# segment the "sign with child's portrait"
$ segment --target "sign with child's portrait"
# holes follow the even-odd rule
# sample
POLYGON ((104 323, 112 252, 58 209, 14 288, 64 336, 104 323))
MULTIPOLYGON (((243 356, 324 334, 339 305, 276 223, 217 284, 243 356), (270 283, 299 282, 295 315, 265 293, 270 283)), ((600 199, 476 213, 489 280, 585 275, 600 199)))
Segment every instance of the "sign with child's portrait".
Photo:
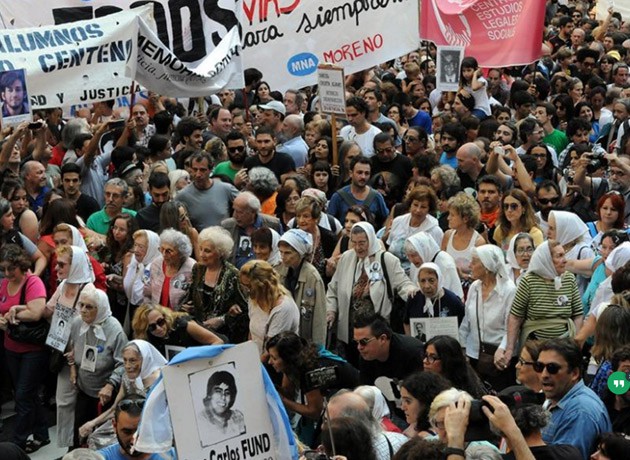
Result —
POLYGON ((276 456, 275 438, 264 388, 257 349, 253 342, 249 342, 226 350, 214 358, 200 358, 165 367, 163 371, 165 390, 172 422, 178 459, 186 460, 215 458, 266 459, 282 460, 276 456))

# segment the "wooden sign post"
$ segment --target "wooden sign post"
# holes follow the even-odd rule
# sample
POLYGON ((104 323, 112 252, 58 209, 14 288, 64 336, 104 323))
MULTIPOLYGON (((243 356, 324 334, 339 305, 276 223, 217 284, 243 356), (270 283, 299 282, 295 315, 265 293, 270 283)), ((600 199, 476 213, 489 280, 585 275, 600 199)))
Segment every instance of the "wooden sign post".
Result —
POLYGON ((334 66, 329 64, 322 64, 318 66, 318 86, 320 105, 322 113, 331 115, 332 134, 333 144, 333 166, 339 165, 339 161, 337 135, 336 116, 339 115, 345 118, 346 114, 345 105, 345 81, 343 68, 334 66))

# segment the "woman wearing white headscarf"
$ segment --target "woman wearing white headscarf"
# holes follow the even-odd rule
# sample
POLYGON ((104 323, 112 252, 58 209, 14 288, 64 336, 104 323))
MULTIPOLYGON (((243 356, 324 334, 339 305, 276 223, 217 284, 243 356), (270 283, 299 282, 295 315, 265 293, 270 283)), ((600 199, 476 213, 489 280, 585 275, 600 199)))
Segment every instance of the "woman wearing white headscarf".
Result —
POLYGON ((92 287, 82 289, 78 302, 80 317, 75 318, 72 324, 70 339, 73 345, 73 351, 74 363, 71 367, 70 379, 73 384, 77 386, 78 390, 74 421, 75 434, 74 443, 75 448, 79 446, 78 428, 88 421, 96 417, 99 403, 105 404, 111 397, 111 390, 103 391, 106 386, 114 386, 110 381, 116 369, 123 365, 122 351, 127 342, 127 338, 119 322, 113 317, 107 296, 104 292, 92 287))
POLYGON ((470 358, 471 364, 484 380, 489 381, 495 389, 500 390, 513 383, 515 378, 513 368, 508 369, 507 362, 495 371, 481 368, 477 363, 481 352, 493 354, 497 352, 507 330, 509 308, 514 298, 516 288, 508 272, 508 268, 504 261, 503 251, 496 245, 483 245, 473 249, 473 255, 471 263, 471 276, 475 281, 471 284, 466 301, 466 313, 459 330, 460 342, 466 351, 466 355, 470 358))
POLYGON ((465 307, 461 299, 455 293, 443 287, 441 269, 437 264, 429 262, 422 264, 419 270, 417 280, 421 290, 408 298, 407 303, 406 315, 404 323, 405 333, 411 336, 410 321, 413 318, 422 318, 445 317, 456 316, 458 320, 458 324, 461 324, 465 313, 465 307))
POLYGON ((119 402, 129 395, 134 394, 145 396, 150 388, 158 377, 160 373, 161 368, 167 364, 166 360, 155 347, 148 342, 143 340, 131 340, 123 349, 122 353, 124 364, 125 372, 122 378, 122 383, 114 403, 107 411, 102 412, 99 416, 80 427, 79 434, 81 438, 85 438, 96 428, 113 417, 115 409, 119 402))
POLYGON ((376 386, 362 385, 355 388, 353 392, 361 396, 368 406, 374 418, 380 425, 383 431, 400 433, 402 431, 390 420, 390 410, 386 399, 380 389, 376 386))
POLYGON ((550 240, 537 247, 532 256, 527 273, 520 281, 510 312, 505 352, 502 363, 524 344, 528 340, 543 340, 560 337, 573 337, 583 324, 583 310, 575 276, 565 269, 566 261, 564 247, 556 240, 550 240))
POLYGON ((517 285, 528 269, 531 258, 535 248, 534 239, 529 233, 522 232, 515 235, 510 240, 508 249, 506 253, 506 260, 511 269, 510 272, 512 279, 515 283, 517 285))
POLYGON ((282 262, 276 269, 280 277, 280 281, 293 296, 294 301, 300 310, 300 326, 299 333, 300 337, 318 344, 326 345, 326 292, 322 278, 318 271, 307 259, 313 250, 312 235, 300 229, 290 229, 281 236, 278 246, 282 262))
POLYGON ((404 300, 418 289, 405 274, 397 257, 390 253, 382 250, 377 239, 372 225, 366 222, 358 222, 352 228, 350 236, 353 249, 342 254, 333 277, 328 286, 327 295, 327 321, 329 328, 337 321, 337 339, 348 346, 352 343, 352 331, 354 318, 359 312, 375 312, 389 320, 392 310, 392 303, 390 299, 390 289, 404 300), (386 282, 386 273, 389 280, 389 288, 386 282))
POLYGON ((431 236, 424 232, 419 232, 407 238, 404 246, 407 257, 412 264, 410 270, 409 276, 412 281, 416 282, 419 268, 423 263, 430 262, 434 263, 440 267, 442 275, 441 280, 444 287, 457 295, 461 299, 465 298, 458 273, 456 263, 452 256, 445 251, 441 251, 439 246, 431 236))
MULTIPOLYGON (((92 267, 85 249, 77 246, 66 246, 56 248, 56 259, 57 277, 61 282, 47 304, 44 316, 50 317, 56 314, 52 321, 53 328, 61 322, 68 325, 54 334, 69 339, 70 325, 66 318, 78 316, 78 301, 81 291, 88 286, 94 288, 93 283, 95 279, 92 267)), ((76 401, 77 391, 70 381, 70 367, 65 362, 57 377, 56 404, 57 420, 63 420, 67 422, 57 424, 57 442, 59 447, 69 447, 73 445, 72 421, 74 417, 74 409, 76 401)))
MULTIPOLYGON (((558 241, 564 248, 566 260, 581 260, 593 258, 595 255, 592 249, 590 233, 588 227, 576 214, 565 211, 554 211, 550 212, 548 220, 549 229, 547 233, 548 239, 558 241)), ((587 288, 589 278, 581 275, 577 277, 578 288, 581 296, 587 288)))
MULTIPOLYGON (((133 253, 123 280, 123 287, 125 294, 129 300, 130 304, 136 306, 143 302, 145 294, 145 290, 149 285, 148 281, 150 272, 151 262, 160 254, 159 250, 160 240, 158 234, 150 230, 146 230, 142 229, 135 232, 133 236, 134 244, 132 250, 133 253)), ((134 317, 131 313, 128 317, 134 317)))

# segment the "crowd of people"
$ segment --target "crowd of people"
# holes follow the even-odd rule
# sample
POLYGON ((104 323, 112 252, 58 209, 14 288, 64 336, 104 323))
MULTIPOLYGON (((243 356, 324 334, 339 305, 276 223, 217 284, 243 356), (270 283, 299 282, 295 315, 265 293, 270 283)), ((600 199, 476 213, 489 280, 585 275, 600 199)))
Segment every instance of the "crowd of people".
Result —
MULTIPOLYGON (((51 443, 46 408, 55 405, 57 446, 69 449, 65 458, 148 459, 175 458, 175 450, 156 455, 134 451, 134 437, 149 390, 172 355, 188 347, 253 341, 286 409, 305 458, 385 459, 623 459, 630 446, 630 399, 608 389, 612 372, 630 372, 630 20, 611 9, 599 22, 589 1, 548 2, 541 59, 527 66, 483 69, 471 55, 461 61, 458 91, 441 91, 436 82, 436 48, 431 42, 400 58, 346 77, 346 117, 335 125, 320 111, 316 87, 276 92, 257 69, 245 69, 245 88, 196 99, 176 99, 149 91, 128 109, 108 100, 63 113, 61 107, 33 112, 34 122, 3 128, 0 135, 0 372, 2 401, 15 400, 9 443, 0 443, 0 458, 21 459, 51 443), (336 379, 323 387, 310 387, 308 374, 323 367, 336 368, 336 379)), ((243 412, 230 410, 236 393, 233 378, 208 383, 205 418, 239 435, 243 430, 243 412)), ((9 86, 0 88, 2 101, 9 99, 9 86)))

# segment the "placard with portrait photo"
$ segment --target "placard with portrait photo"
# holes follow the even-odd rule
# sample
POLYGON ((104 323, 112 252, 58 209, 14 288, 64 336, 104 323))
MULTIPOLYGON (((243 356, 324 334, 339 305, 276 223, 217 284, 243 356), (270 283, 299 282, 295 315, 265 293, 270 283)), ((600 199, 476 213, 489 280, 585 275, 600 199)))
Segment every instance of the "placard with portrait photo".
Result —
POLYGON ((2 119, 2 127, 16 126, 25 121, 32 121, 32 116, 26 81, 26 74, 25 69, 18 69, 16 70, 9 70, 0 72, 0 95, 2 119))
POLYGON ((446 46, 437 46, 437 72, 436 76, 437 82, 437 88, 442 91, 457 91, 459 88, 459 79, 461 63, 464 57, 464 47, 446 46))

